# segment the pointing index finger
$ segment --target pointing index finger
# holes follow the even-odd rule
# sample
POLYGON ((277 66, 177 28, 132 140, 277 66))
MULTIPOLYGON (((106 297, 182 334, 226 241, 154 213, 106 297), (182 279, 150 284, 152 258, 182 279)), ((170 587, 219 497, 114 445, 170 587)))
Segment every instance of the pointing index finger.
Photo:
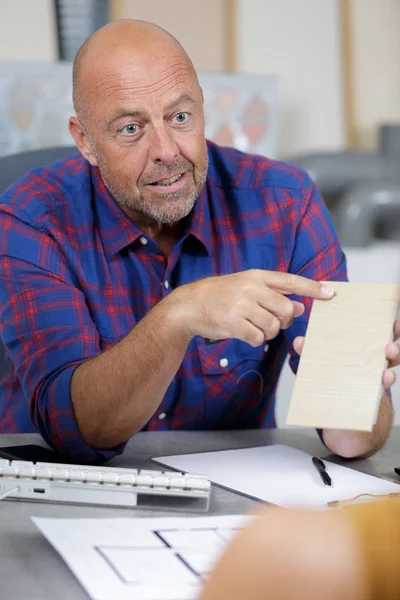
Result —
POLYGON ((310 297, 316 299, 330 299, 335 295, 335 291, 330 282, 321 281, 320 282, 289 273, 266 271, 265 274, 265 284, 282 294, 287 295, 293 294, 301 296, 310 297))

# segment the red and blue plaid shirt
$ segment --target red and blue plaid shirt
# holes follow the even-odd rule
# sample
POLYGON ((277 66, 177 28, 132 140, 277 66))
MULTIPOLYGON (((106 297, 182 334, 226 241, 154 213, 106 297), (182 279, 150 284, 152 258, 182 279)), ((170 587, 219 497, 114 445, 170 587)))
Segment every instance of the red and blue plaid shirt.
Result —
MULTIPOLYGON (((0 398, 0 433, 38 431, 53 448, 84 460, 107 459, 123 449, 123 445, 111 450, 95 451, 83 441, 75 419, 70 392, 71 376, 78 365, 101 352, 125 336, 152 307, 174 288, 197 279, 255 268, 294 273, 316 280, 346 280, 345 260, 327 210, 313 183, 306 173, 293 166, 208 143, 209 170, 206 184, 187 220, 185 233, 165 260, 153 240, 145 236, 129 219, 108 193, 98 171, 79 155, 30 172, 8 189, 0 198, 0 311, 1 337, 10 359, 10 373, 2 383, 0 398)), ((311 301, 305 300, 306 312, 269 344, 254 348, 239 340, 226 340, 211 345, 199 336, 192 340, 182 363, 161 404, 144 428, 148 430, 187 429, 226 429, 275 427, 274 396, 279 376, 287 351, 291 352, 291 366, 296 371, 297 359, 291 348, 294 337, 305 333, 311 301)))

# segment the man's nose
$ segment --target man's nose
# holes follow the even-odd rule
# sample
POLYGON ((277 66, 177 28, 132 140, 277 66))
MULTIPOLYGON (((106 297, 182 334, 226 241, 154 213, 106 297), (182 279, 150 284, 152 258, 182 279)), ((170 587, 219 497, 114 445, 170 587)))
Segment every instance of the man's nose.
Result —
POLYGON ((163 123, 162 125, 157 125, 153 130, 153 134, 150 149, 150 155, 153 162, 162 162, 169 165, 179 154, 179 150, 173 133, 170 129, 167 124, 163 123))

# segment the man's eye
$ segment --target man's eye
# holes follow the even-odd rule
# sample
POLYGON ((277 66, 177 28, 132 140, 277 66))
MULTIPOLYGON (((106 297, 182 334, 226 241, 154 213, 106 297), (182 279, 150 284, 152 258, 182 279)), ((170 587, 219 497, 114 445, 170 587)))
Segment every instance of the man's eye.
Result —
POLYGON ((183 112, 176 115, 175 118, 176 119, 178 123, 182 123, 186 121, 188 118, 188 113, 184 112, 183 112))
POLYGON ((134 124, 129 124, 121 129, 121 132, 129 134, 135 134, 137 133, 139 128, 138 125, 134 124))

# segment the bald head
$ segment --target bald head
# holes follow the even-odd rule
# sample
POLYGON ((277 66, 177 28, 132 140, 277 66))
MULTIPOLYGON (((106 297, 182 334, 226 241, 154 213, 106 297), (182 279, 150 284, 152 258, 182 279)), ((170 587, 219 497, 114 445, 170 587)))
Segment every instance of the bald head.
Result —
POLYGON ((174 37, 159 27, 143 21, 123 20, 106 25, 91 36, 80 49, 75 60, 73 72, 73 93, 76 115, 69 118, 69 129, 80 151, 93 167, 98 167, 102 179, 110 194, 137 224, 142 218, 165 224, 179 221, 190 213, 206 180, 208 159, 204 122, 203 95, 193 66, 187 54, 174 37))
POLYGON ((106 69, 110 69, 133 68, 146 58, 155 62, 170 57, 187 64, 193 75, 197 79, 196 72, 190 59, 183 47, 172 35, 162 28, 154 24, 138 20, 127 19, 115 21, 104 26, 91 35, 80 48, 75 58, 73 66, 73 101, 76 114, 83 123, 87 123, 88 103, 93 100, 93 95, 99 92, 96 85, 96 81, 101 78, 106 69))

